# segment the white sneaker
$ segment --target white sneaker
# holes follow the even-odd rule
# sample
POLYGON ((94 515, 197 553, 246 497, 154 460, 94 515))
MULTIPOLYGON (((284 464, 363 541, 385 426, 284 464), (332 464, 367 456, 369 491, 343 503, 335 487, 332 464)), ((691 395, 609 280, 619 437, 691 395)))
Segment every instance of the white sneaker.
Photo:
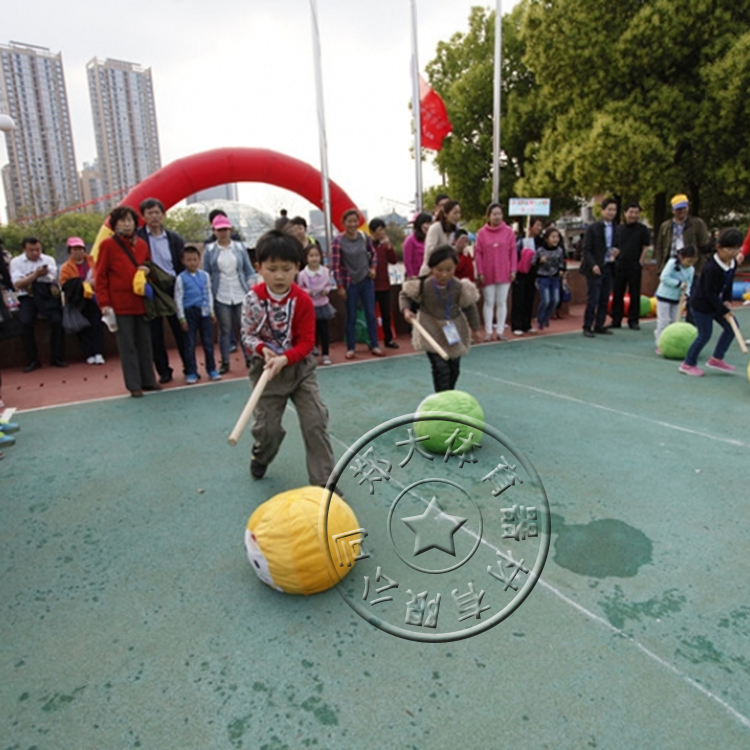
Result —
POLYGON ((101 354, 96 354, 94 358, 95 358, 95 362, 97 365, 101 365, 105 364, 105 360, 101 354))
POLYGON ((523 336, 523 331, 519 329, 513 330, 513 335, 518 336, 523 336))
POLYGON ((95 356, 91 356, 86 359, 87 364, 92 365, 97 364, 96 358, 95 356))

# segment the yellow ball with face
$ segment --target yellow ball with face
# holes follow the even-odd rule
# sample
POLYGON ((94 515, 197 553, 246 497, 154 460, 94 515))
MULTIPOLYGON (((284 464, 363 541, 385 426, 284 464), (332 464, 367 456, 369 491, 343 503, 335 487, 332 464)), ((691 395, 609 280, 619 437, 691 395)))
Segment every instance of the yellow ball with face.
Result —
POLYGON ((307 486, 278 494, 258 507, 250 517, 245 533, 245 545, 250 563, 260 580, 276 590, 291 594, 309 595, 327 590, 345 577, 355 564, 357 538, 362 539, 362 534, 347 534, 360 530, 359 524, 353 510, 334 492, 327 510, 327 521, 322 526, 327 537, 328 553, 321 535, 321 513, 326 513, 327 491, 320 487, 307 486), (347 535, 337 542, 335 535, 347 535))

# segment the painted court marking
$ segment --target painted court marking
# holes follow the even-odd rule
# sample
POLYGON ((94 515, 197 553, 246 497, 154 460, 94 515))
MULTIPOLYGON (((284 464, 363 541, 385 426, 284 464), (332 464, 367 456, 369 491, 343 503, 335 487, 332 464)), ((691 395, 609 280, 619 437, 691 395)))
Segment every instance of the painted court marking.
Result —
POLYGON ((591 355, 605 355, 647 361, 655 363, 664 359, 652 353, 652 356, 641 355, 610 350, 609 348, 605 349, 600 348, 594 349, 588 347, 571 345, 556 342, 553 344, 547 344, 548 347, 555 349, 561 349, 584 352, 591 355))
MULTIPOLYGON (((669 662, 655 653, 631 636, 605 619, 569 598, 554 586, 539 578, 537 583, 556 596, 563 602, 585 616, 605 627, 615 634, 634 645, 640 651, 648 657, 677 676, 684 682, 715 702, 733 716, 744 726, 750 729, 750 718, 745 716, 732 706, 717 695, 703 686, 669 662)), ((480 542, 496 553, 500 552, 499 548, 483 538, 480 542)), ((330 434, 331 439, 338 444, 346 451, 350 446, 335 436, 330 434)), ((425 506, 429 505, 429 500, 413 490, 409 492, 423 502, 425 506)), ((462 526, 460 530, 476 539, 476 533, 462 526)), ((405 490, 405 486, 392 477, 394 484, 405 490)), ((289 410, 295 411, 290 405, 286 405, 289 410)))
POLYGON ((547 396, 597 409, 621 416, 642 421, 662 427, 742 448, 750 448, 750 444, 737 439, 727 438, 674 424, 661 420, 654 419, 638 414, 620 410, 594 402, 588 401, 572 396, 545 389, 527 384, 495 377, 478 371, 461 369, 463 373, 521 389, 527 390, 547 396))

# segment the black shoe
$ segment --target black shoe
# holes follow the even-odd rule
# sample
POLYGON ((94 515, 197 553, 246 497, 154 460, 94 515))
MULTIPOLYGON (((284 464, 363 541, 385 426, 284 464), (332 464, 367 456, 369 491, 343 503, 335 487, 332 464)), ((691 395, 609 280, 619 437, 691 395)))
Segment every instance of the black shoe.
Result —
POLYGON ((59 368, 66 368, 68 367, 68 363, 60 359, 55 359, 50 362, 51 366, 59 368))
POLYGON ((143 386, 141 390, 151 392, 157 391, 161 391, 162 390, 161 386, 157 384, 158 385, 143 386))
POLYGON ((219 372, 220 375, 226 374, 229 370, 229 363, 225 361, 222 361, 220 365, 219 372))
POLYGON ((267 469, 267 465, 262 464, 253 457, 250 463, 250 470, 251 476, 255 479, 262 479, 265 474, 267 469))
POLYGON ((393 349, 397 349, 399 348, 399 344, 394 341, 390 341, 385 343, 385 347, 388 348, 393 349))
POLYGON ((613 335, 611 329, 610 331, 608 327, 605 327, 601 328, 595 328, 594 331, 596 334, 609 335, 613 335))
POLYGON ((609 327, 610 328, 620 329, 622 326, 623 325, 619 322, 615 323, 616 322, 612 322, 609 327))
POLYGON ((594 338, 595 336, 594 332, 588 329, 583 329, 583 336, 590 338, 594 338))
POLYGON ((640 330, 640 325, 637 323, 629 323, 628 325, 631 330, 640 330))
POLYGON ((159 381, 160 384, 166 384, 172 381, 173 379, 173 371, 170 369, 168 372, 163 375, 160 376, 159 381))
POLYGON ((42 367, 41 363, 38 361, 34 361, 25 366, 22 371, 24 373, 29 373, 42 367))

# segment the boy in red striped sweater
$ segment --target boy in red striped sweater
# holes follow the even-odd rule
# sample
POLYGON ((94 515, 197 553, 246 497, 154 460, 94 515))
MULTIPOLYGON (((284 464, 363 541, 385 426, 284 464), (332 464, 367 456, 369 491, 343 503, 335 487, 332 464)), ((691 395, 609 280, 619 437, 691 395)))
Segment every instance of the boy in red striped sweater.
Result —
POLYGON ((263 281, 250 289, 243 303, 242 318, 242 342, 251 361, 249 374, 254 386, 264 369, 270 371, 270 378, 256 408, 251 429, 254 439, 250 468, 252 478, 261 479, 278 452, 285 435, 282 418, 288 399, 292 399, 298 414, 306 452, 307 468, 310 484, 324 486, 335 466, 328 430, 328 411, 321 399, 316 374, 316 363, 311 355, 315 342, 315 314, 311 298, 293 281, 300 267, 299 243, 292 237, 276 229, 262 235, 256 246, 257 269, 263 281))

